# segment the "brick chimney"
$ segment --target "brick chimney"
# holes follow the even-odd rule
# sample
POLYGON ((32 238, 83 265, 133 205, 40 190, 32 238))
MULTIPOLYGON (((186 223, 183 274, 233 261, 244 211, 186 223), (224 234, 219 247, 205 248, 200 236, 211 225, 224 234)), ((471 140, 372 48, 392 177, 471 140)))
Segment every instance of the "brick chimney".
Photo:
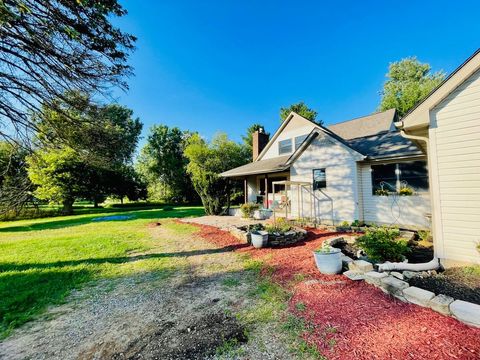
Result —
POLYGON ((253 161, 255 161, 258 157, 261 152, 265 147, 269 140, 269 134, 266 134, 263 128, 260 128, 260 129, 252 133, 252 153, 253 161))

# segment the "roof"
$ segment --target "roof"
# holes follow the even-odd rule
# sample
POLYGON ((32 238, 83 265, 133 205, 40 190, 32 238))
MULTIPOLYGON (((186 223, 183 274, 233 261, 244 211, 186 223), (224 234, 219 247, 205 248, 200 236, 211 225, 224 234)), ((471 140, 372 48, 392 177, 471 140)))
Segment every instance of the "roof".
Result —
POLYGON ((229 170, 220 174, 220 176, 225 177, 236 177, 250 175, 277 172, 283 171, 289 168, 289 165, 287 165, 290 155, 283 156, 272 158, 264 160, 255 161, 251 163, 229 170))
POLYGON ((385 111, 376 113, 366 116, 342 122, 328 126, 328 128, 342 138, 347 140, 374 135, 392 130, 392 124, 394 123, 396 116, 396 109, 390 109, 385 111))
POLYGON ((395 125, 399 128, 403 128, 405 130, 412 130, 427 127, 430 122, 429 111, 443 100, 474 73, 480 69, 480 49, 477 49, 474 53, 438 85, 438 86, 431 91, 429 95, 419 102, 395 125))
POLYGON ((401 136, 400 132, 385 132, 380 134, 354 139, 347 141, 351 147, 367 157, 367 160, 392 159, 390 158, 417 156, 424 155, 423 153, 412 141, 401 136))

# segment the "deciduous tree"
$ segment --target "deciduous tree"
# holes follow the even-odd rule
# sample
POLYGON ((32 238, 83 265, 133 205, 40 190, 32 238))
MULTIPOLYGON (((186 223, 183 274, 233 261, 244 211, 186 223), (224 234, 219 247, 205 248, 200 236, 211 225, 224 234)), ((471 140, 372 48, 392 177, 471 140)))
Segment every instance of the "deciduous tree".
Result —
POLYGON ((382 111, 395 108, 400 117, 404 115, 420 101, 424 99, 431 91, 443 81, 445 77, 445 73, 441 71, 431 73, 431 66, 427 63, 422 63, 415 57, 410 57, 390 64, 388 73, 386 75, 387 79, 381 92, 381 103, 378 110, 382 111))
POLYGON ((324 123, 320 120, 316 120, 317 115, 316 111, 310 108, 302 101, 291 105, 287 107, 282 107, 280 110, 280 119, 282 123, 292 111, 305 118, 320 125, 324 123))
POLYGON ((232 192, 232 183, 227 179, 220 177, 219 174, 227 170, 243 165, 249 161, 245 156, 242 145, 228 139, 227 134, 219 134, 209 143, 203 139, 197 134, 191 136, 185 149, 185 155, 189 161, 187 166, 187 170, 191 177, 194 186, 201 199, 207 214, 217 215, 225 212, 230 207, 230 203, 232 192))

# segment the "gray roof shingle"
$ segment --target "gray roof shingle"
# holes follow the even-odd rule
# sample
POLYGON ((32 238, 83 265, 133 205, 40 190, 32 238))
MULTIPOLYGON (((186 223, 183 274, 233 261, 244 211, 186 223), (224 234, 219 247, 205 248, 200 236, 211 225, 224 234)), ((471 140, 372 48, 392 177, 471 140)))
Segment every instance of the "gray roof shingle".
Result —
POLYGON ((350 120, 328 126, 328 128, 339 136, 346 140, 369 136, 389 131, 394 130, 393 124, 396 117, 396 109, 389 109, 389 110, 350 120))
POLYGON ((236 177, 257 174, 261 174, 268 173, 277 172, 285 170, 290 167, 286 164, 291 155, 282 156, 263 160, 256 161, 236 168, 227 171, 220 174, 220 176, 225 177, 236 177))
POLYGON ((369 159, 382 159, 399 157, 423 155, 422 151, 410 140, 401 136, 400 132, 385 132, 380 134, 349 140, 347 142, 349 146, 366 156, 369 159))

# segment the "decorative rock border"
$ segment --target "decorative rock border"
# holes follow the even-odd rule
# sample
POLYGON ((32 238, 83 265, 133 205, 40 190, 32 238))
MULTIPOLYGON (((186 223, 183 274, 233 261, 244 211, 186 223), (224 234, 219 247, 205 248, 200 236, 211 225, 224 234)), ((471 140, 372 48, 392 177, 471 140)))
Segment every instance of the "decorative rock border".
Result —
MULTIPOLYGON (((268 234, 268 246, 274 247, 278 247, 291 245, 296 243, 306 238, 307 234, 306 230, 299 228, 295 228, 291 230, 282 234, 268 234)), ((249 227, 247 226, 242 226, 240 227, 233 227, 229 230, 231 234, 243 241, 249 244, 251 243, 251 237, 248 231, 249 227)))
POLYGON ((411 285, 402 279, 409 278, 411 274, 402 274, 398 272, 379 272, 373 271, 373 265, 363 260, 351 260, 348 264, 348 270, 342 274, 354 281, 362 280, 381 289, 385 293, 391 295, 400 300, 406 302, 429 308, 437 312, 447 316, 451 316, 468 325, 480 328, 480 305, 452 298, 443 294, 437 294, 411 285))

